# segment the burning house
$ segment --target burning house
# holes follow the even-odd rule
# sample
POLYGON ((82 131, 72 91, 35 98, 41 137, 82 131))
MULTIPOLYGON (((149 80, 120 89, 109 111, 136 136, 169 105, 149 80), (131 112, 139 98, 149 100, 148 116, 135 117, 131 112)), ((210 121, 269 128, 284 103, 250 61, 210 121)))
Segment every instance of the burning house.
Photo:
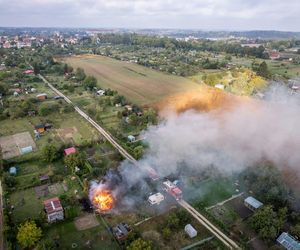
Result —
POLYGON ((117 172, 115 171, 108 171, 105 177, 100 182, 96 181, 92 181, 90 186, 89 195, 90 200, 93 206, 95 211, 101 213, 106 213, 113 209, 115 206, 115 202, 117 198, 117 190, 116 190, 119 186, 121 182, 121 178, 117 172))
POLYGON ((92 200, 94 206, 97 212, 106 212, 110 210, 114 207, 114 198, 110 190, 106 189, 99 189, 99 190, 95 192, 93 197, 92 200))

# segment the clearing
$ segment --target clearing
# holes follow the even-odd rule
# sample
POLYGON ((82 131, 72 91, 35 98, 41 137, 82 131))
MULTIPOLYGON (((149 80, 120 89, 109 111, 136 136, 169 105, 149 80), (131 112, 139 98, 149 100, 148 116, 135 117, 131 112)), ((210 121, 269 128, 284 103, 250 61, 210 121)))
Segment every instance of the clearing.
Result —
POLYGON ((86 215, 76 218, 74 222, 76 227, 78 231, 89 229, 95 227, 99 225, 99 223, 95 215, 96 214, 86 214, 86 215))
POLYGON ((9 159, 22 154, 21 149, 26 147, 30 147, 34 150, 36 149, 36 145, 31 136, 29 132, 24 132, 16 134, 10 136, 6 136, 0 137, 0 145, 3 151, 3 159, 9 159))
POLYGON ((134 103, 142 105, 148 105, 159 101, 168 96, 187 91, 196 90, 199 85, 192 81, 185 78, 167 74, 132 63, 117 60, 102 56, 92 55, 82 55, 80 56, 75 56, 64 59, 66 63, 70 64, 73 68, 83 68, 87 74, 95 76, 98 80, 99 85, 103 88, 110 88, 116 90, 134 103))

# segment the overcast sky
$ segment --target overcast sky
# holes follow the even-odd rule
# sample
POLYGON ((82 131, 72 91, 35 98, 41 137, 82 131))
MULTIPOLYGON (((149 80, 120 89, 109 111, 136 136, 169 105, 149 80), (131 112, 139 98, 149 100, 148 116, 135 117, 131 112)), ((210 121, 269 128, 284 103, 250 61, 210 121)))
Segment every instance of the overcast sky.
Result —
POLYGON ((296 31, 300 31, 300 0, 191 0, 0 0, 0 26, 63 27, 113 27, 136 28, 176 28, 214 30, 236 30, 267 29, 296 31))

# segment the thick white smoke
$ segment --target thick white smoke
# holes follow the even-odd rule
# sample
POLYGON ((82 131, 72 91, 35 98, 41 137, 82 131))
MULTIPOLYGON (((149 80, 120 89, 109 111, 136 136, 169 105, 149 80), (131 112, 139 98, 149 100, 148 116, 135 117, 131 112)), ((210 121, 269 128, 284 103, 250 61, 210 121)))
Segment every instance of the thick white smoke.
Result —
POLYGON ((262 160, 267 160, 271 161, 281 169, 287 166, 296 169, 299 173, 300 165, 300 109, 299 100, 295 95, 291 95, 289 90, 280 86, 275 86, 267 93, 265 101, 241 102, 240 105, 230 110, 216 110, 206 113, 202 113, 190 110, 180 114, 171 113, 164 123, 158 126, 150 128, 145 134, 150 146, 149 151, 140 163, 149 164, 155 166, 161 175, 168 175, 177 170, 178 165, 184 162, 187 167, 199 169, 210 166, 214 166, 223 172, 229 172, 253 165, 262 160))
POLYGON ((151 191, 145 179, 148 166, 156 169, 160 177, 164 177, 177 173, 178 168, 184 166, 190 174, 195 170, 200 171, 209 167, 217 168, 221 173, 231 173, 256 164, 263 160, 271 161, 279 168, 292 168, 300 174, 300 100, 297 95, 291 95, 290 90, 279 85, 270 89, 266 94, 266 99, 262 101, 255 100, 237 102, 236 107, 229 109, 220 109, 207 112, 199 112, 190 110, 180 114, 171 111, 164 122, 157 126, 150 127, 144 134, 149 144, 149 148, 143 159, 139 161, 139 166, 134 166, 125 161, 120 166, 117 172, 109 171, 105 177, 105 182, 97 183, 93 181, 90 191, 90 199, 99 188, 109 188, 119 204, 119 208, 126 210, 133 210, 139 203, 143 203, 151 191), (133 194, 130 190, 134 190, 133 194))

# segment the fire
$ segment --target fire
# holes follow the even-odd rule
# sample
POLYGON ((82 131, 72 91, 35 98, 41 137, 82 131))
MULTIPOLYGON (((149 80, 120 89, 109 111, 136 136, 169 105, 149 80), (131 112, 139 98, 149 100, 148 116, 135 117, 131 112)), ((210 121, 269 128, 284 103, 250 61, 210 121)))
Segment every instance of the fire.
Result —
POLYGON ((114 199, 110 191, 108 190, 101 190, 97 192, 96 192, 94 196, 92 201, 93 201, 94 206, 97 207, 100 212, 105 212, 113 208, 114 204, 114 199))

